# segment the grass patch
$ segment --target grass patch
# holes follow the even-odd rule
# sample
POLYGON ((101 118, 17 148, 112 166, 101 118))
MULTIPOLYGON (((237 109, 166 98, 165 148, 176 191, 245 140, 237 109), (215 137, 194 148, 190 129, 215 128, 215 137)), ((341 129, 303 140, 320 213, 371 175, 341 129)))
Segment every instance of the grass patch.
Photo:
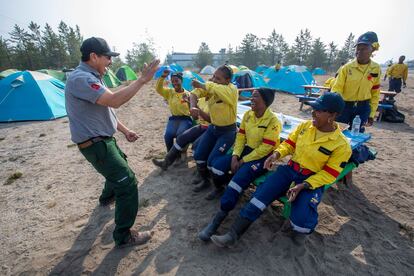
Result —
POLYGON ((76 146, 76 144, 71 144, 67 145, 67 148, 71 148, 76 146))
POLYGON ((0 141, 6 140, 5 139, 5 137, 0 137, 0 141))
POLYGON ((5 185, 9 185, 13 183, 14 181, 22 177, 23 174, 20 172, 16 172, 14 173, 8 177, 8 178, 4 184, 5 185))

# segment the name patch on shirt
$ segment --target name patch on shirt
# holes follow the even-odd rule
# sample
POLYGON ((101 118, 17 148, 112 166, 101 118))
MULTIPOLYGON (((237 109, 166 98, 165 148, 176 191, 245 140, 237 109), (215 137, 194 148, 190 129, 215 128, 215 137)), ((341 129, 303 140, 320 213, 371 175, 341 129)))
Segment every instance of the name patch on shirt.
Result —
POLYGON ((322 147, 319 147, 318 151, 319 151, 326 155, 331 155, 332 153, 332 151, 331 151, 326 148, 321 146, 322 147))

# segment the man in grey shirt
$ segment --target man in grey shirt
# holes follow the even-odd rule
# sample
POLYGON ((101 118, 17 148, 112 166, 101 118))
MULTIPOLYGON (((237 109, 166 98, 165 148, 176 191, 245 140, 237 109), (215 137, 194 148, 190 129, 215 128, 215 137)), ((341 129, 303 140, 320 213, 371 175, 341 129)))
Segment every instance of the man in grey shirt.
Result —
POLYGON ((139 232, 130 229, 134 224, 138 209, 138 198, 137 181, 134 173, 129 166, 125 155, 118 146, 113 135, 117 130, 121 131, 129 142, 135 142, 138 137, 136 133, 130 130, 117 119, 113 109, 119 107, 130 100, 141 89, 143 85, 150 81, 158 68, 159 60, 155 60, 143 68, 140 78, 126 87, 112 93, 102 82, 102 78, 111 62, 111 57, 120 55, 118 53, 112 52, 105 40, 101 38, 92 37, 85 40, 81 45, 82 60, 77 68, 69 77, 66 84, 65 93, 66 107, 70 125, 72 141, 77 144, 80 151, 99 173, 106 178, 105 186, 99 199, 101 205, 107 205, 115 200, 115 227, 113 235, 116 246, 121 247, 142 244, 148 241, 152 235, 149 231, 139 232))

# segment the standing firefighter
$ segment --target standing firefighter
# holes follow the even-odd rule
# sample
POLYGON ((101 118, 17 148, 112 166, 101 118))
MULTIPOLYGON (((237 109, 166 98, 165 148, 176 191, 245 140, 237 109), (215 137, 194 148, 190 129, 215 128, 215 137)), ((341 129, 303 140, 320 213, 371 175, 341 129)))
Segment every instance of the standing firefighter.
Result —
POLYGON ((378 64, 371 60, 372 53, 379 49, 378 39, 376 33, 372 32, 367 32, 358 38, 356 46, 356 58, 350 62, 342 66, 339 71, 336 81, 331 90, 333 92, 340 93, 345 102, 345 107, 342 113, 337 119, 338 121, 352 125, 352 121, 358 114, 361 120, 361 132, 364 132, 364 125, 371 126, 374 121, 374 117, 379 104, 380 92, 381 70, 378 64))
POLYGON ((77 68, 69 77, 67 81, 65 91, 66 107, 69 120, 72 141, 77 144, 81 153, 106 180, 105 185, 99 200, 101 205, 108 205, 115 199, 115 227, 113 235, 116 246, 124 246, 142 244, 146 242, 152 237, 150 231, 140 232, 130 230, 135 221, 138 208, 138 198, 137 181, 134 173, 129 166, 125 155, 119 148, 113 135, 117 130, 121 131, 129 142, 135 142, 138 137, 136 133, 130 130, 120 122, 114 112, 113 108, 117 108, 129 101, 145 84, 151 80, 158 67, 159 61, 155 60, 148 66, 144 66, 141 77, 130 85, 114 93, 109 90, 103 83, 102 78, 111 62, 111 58, 120 54, 111 51, 105 40, 101 38, 92 37, 85 40, 81 45, 82 60, 77 68))

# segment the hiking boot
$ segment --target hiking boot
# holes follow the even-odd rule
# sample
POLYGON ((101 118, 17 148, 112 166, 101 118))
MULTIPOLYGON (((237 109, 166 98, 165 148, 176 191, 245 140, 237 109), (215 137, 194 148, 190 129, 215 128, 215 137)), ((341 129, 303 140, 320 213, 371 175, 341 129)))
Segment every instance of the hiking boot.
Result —
POLYGON ((199 192, 206 189, 210 187, 211 183, 210 183, 209 179, 203 179, 201 183, 202 184, 200 184, 193 189, 194 192, 199 192))
POLYGON ((127 240, 123 243, 119 245, 115 246, 118 248, 123 248, 131 246, 142 245, 146 243, 152 238, 153 232, 147 231, 139 232, 135 230, 130 230, 130 235, 127 240))
POLYGON ((198 237, 200 240, 205 241, 205 242, 210 241, 210 237, 216 232, 218 228, 221 224, 228 214, 228 212, 223 212, 225 211, 220 210, 214 217, 211 223, 208 224, 204 229, 199 232, 198 237))
POLYGON ((216 188, 215 186, 214 190, 209 193, 205 198, 207 200, 214 200, 212 199, 220 198, 223 194, 225 190, 223 187, 219 188, 216 188))
POLYGON ((216 245, 220 247, 233 247, 236 243, 239 238, 240 238, 253 222, 247 219, 240 216, 238 216, 228 232, 226 234, 222 235, 212 235, 211 237, 211 241, 216 245))
POLYGON ((153 164, 159 167, 163 170, 166 171, 171 164, 180 156, 181 156, 181 152, 175 147, 173 146, 168 152, 164 160, 155 159, 152 159, 153 164))

